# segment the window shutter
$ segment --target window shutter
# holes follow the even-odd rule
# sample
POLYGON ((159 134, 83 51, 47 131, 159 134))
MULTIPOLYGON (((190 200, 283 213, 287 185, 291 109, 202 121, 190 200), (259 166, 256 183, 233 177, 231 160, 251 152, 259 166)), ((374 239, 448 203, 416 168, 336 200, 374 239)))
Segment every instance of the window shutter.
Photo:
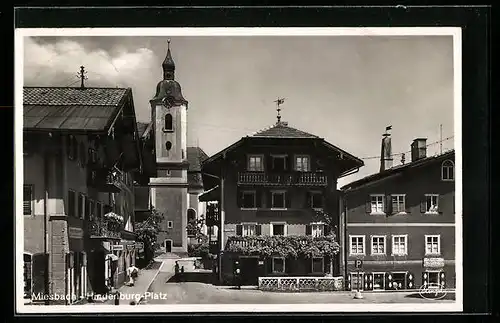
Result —
POLYGON ((272 156, 265 156, 263 157, 264 159, 263 163, 265 166, 264 171, 269 172, 273 171, 273 160, 272 156))
POLYGON ((438 211, 439 213, 443 213, 444 208, 445 209, 444 205, 445 207, 445 197, 443 195, 439 195, 438 198, 438 211))
POLYGON ((45 274, 47 266, 48 255, 44 254, 36 254, 32 256, 32 293, 44 293, 45 289, 45 274))
POLYGON ((72 152, 72 135, 68 135, 66 138, 66 147, 68 159, 72 160, 73 159, 72 152))
POLYGON ((285 158, 285 171, 288 171, 292 169, 292 166, 290 162, 290 157, 287 155, 285 158))
POLYGON ((267 206, 268 208, 272 208, 273 207, 272 202, 272 193, 271 191, 267 191, 267 195, 266 193, 267 199, 267 206))
POLYGON ((428 284, 428 274, 427 272, 423 272, 422 275, 422 285, 427 286, 428 284))
POLYGON ((285 201, 286 205, 285 203, 286 208, 291 208, 292 204, 291 206, 291 199, 290 195, 291 195, 288 191, 284 193, 285 195, 285 201))
POLYGON ((446 288, 446 275, 444 271, 443 271, 439 273, 439 282, 441 286, 441 288, 446 288))
POLYGON ((262 208, 262 193, 261 189, 257 189, 255 193, 256 195, 256 207, 258 208, 262 208))
POLYGON ((365 212, 367 213, 371 213, 371 197, 369 196, 365 206, 365 212))
POLYGON ((325 223, 324 228, 324 232, 325 236, 326 236, 330 235, 332 230, 331 229, 330 225, 326 225, 325 223))
POLYGON ((243 205, 243 195, 244 197, 243 191, 239 190, 238 192, 237 203, 238 208, 241 208, 243 205))
POLYGON ((242 225, 236 225, 236 235, 238 236, 242 236, 242 225))
POLYGON ((330 273, 330 257, 325 256, 324 258, 323 256, 323 273, 329 273, 333 275, 333 273, 330 273))
POLYGON ((306 236, 311 236, 312 234, 312 226, 310 225, 306 225, 306 236))
POLYGON ((262 226, 258 224, 257 226, 256 224, 256 236, 258 236, 262 235, 262 226))
POLYGON ((31 215, 33 212, 32 208, 33 192, 33 186, 31 185, 24 185, 23 188, 23 214, 26 215, 31 215))
POLYGON ((385 200, 385 206, 384 204, 385 209, 385 213, 388 215, 392 215, 392 195, 386 195, 385 200))
POLYGON ((406 194, 404 199, 405 207, 405 212, 407 213, 411 213, 411 208, 408 202, 408 200, 409 200, 407 195, 406 194))
POLYGON ((414 277, 413 273, 409 272, 408 272, 406 276, 407 280, 406 283, 406 287, 410 289, 416 288, 415 287, 414 277))
POLYGON ((392 275, 389 271, 387 274, 386 272, 385 279, 385 289, 387 290, 392 289, 392 275))
POLYGON ((425 197, 424 197, 420 204, 420 211, 421 213, 425 213, 426 211, 426 201, 425 197))

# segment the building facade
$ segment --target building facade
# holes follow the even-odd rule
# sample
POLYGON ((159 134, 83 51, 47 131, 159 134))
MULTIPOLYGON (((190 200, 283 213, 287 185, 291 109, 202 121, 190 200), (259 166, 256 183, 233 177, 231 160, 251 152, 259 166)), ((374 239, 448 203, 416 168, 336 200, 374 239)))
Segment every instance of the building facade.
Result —
POLYGON ((89 88, 25 87, 23 100, 24 180, 23 198, 24 230, 24 267, 25 299, 30 300, 32 295, 71 295, 69 300, 46 300, 50 303, 75 303, 85 299, 89 293, 106 293, 110 287, 118 287, 125 279, 125 269, 135 262, 134 205, 133 173, 141 168, 141 156, 139 148, 132 94, 131 89, 109 88, 89 88))
POLYGON ((219 274, 222 281, 231 281, 234 261, 238 260, 241 264, 244 284, 256 285, 259 276, 316 275, 341 275, 341 255, 329 257, 319 256, 305 257, 301 255, 286 257, 281 254, 264 255, 260 253, 276 238, 276 243, 311 243, 321 241, 332 247, 336 244, 335 237, 338 233, 339 205, 339 193, 337 189, 337 179, 362 166, 363 162, 350 154, 316 136, 291 127, 285 122, 278 121, 275 125, 253 135, 245 137, 229 147, 207 159, 202 165, 206 193, 199 198, 203 201, 218 202, 219 218, 211 222, 219 227, 218 234, 219 248, 223 254, 219 259, 219 274))
POLYGON ((395 290, 419 288, 423 286, 440 286, 447 288, 455 288, 455 204, 454 199, 455 189, 454 150, 434 156, 427 156, 427 148, 426 139, 418 138, 411 145, 411 161, 393 167, 390 146, 391 136, 387 133, 382 140, 381 171, 342 187, 343 195, 342 229, 345 230, 346 278, 348 289, 375 290, 395 290), (361 268, 355 268, 355 263, 358 259, 363 261, 361 268))
POLYGON ((157 238, 163 252, 186 253, 189 240, 187 229, 188 219, 193 217, 197 219, 204 215, 205 211, 204 203, 199 202, 198 197, 203 191, 203 181, 201 175, 200 162, 207 157, 200 147, 187 147, 187 120, 188 102, 182 94, 181 86, 175 79, 175 66, 169 45, 165 59, 162 65, 163 73, 163 79, 158 83, 155 96, 150 102, 151 110, 151 123, 140 123, 142 148, 144 157, 148 165, 148 184, 138 183, 136 187, 138 205, 136 211, 144 215, 153 207, 165 217, 161 224, 161 229, 157 238))

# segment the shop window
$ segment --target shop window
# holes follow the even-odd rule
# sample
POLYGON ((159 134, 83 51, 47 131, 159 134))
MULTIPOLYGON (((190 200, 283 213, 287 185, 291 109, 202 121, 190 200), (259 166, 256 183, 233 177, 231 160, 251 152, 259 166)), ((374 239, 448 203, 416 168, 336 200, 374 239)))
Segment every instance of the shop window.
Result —
POLYGON ((272 260, 272 272, 275 273, 285 273, 285 258, 279 257, 273 257, 272 260))
POLYGON ((30 299, 32 294, 32 256, 29 254, 24 253, 23 257, 24 263, 23 267, 24 289, 24 298, 26 299, 30 299))
POLYGON ((390 285, 389 288, 397 290, 406 288, 405 281, 406 277, 406 273, 391 273, 391 282, 388 284, 390 285))
POLYGON ((364 273, 360 273, 354 272, 356 273, 351 273, 351 289, 354 290, 363 290, 363 279, 364 273))
POLYGON ((33 215, 34 213, 34 199, 33 194, 34 190, 34 186, 25 184, 23 187, 23 214, 26 215, 33 215))
POLYGON ((373 289, 376 290, 381 290, 385 289, 385 273, 374 273, 373 276, 373 289))

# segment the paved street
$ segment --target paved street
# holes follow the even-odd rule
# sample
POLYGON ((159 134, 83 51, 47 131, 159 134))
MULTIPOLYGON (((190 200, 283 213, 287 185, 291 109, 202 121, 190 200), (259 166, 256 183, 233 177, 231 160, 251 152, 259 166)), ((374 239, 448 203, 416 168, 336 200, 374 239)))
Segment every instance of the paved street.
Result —
POLYGON ((171 282, 172 273, 162 272, 157 276, 150 289, 151 293, 146 301, 149 304, 259 304, 322 303, 427 303, 433 304, 437 302, 444 303, 454 302, 452 299, 442 300, 438 301, 434 300, 427 300, 415 297, 408 297, 409 293, 397 292, 396 293, 386 292, 377 293, 369 292, 363 293, 364 299, 358 300, 353 300, 354 292, 348 292, 282 293, 272 292, 264 292, 254 289, 248 289, 236 290, 226 286, 215 286, 208 283, 196 282, 192 280, 208 281, 213 277, 208 273, 187 273, 186 282, 171 282))

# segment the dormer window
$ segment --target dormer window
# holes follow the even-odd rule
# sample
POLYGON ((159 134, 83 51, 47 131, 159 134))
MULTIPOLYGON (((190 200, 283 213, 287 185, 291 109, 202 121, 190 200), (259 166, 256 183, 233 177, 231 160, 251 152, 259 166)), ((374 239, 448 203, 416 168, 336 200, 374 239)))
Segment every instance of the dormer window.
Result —
POLYGON ((169 113, 165 115, 165 125, 164 130, 167 131, 173 131, 173 119, 171 114, 169 113))
POLYGON ((454 179, 454 164, 451 160, 447 160, 442 163, 442 169, 441 167, 442 173, 442 180, 445 181, 453 181, 454 179))

